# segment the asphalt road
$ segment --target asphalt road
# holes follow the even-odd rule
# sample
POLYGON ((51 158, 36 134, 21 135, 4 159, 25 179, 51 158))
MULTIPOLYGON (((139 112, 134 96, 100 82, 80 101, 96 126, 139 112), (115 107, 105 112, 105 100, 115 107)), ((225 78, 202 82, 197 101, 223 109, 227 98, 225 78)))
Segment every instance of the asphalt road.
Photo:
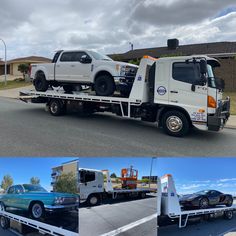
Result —
POLYGON ((118 201, 114 202, 110 200, 102 205, 89 208, 85 207, 80 208, 80 236, 106 236, 110 235, 115 236, 115 235, 124 236, 157 236, 156 205, 156 197, 149 197, 144 199, 137 199, 130 201, 118 201))
POLYGON ((230 129, 225 129, 220 132, 206 132, 194 130, 191 134, 183 138, 176 138, 165 135, 162 130, 157 128, 155 124, 143 122, 138 120, 126 119, 105 113, 100 113, 89 116, 84 116, 77 114, 71 114, 60 117, 54 117, 44 110, 44 104, 26 104, 20 101, 11 99, 0 98, 0 156, 102 156, 236 156, 236 147, 235 143, 236 137, 236 130, 230 129))

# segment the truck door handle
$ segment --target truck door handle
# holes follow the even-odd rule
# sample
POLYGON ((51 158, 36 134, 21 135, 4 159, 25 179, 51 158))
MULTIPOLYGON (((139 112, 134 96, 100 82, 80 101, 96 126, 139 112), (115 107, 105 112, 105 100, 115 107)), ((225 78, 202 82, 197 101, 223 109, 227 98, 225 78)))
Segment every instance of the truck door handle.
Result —
POLYGON ((172 90, 172 91, 169 92, 173 93, 178 93, 178 91, 177 91, 172 90))

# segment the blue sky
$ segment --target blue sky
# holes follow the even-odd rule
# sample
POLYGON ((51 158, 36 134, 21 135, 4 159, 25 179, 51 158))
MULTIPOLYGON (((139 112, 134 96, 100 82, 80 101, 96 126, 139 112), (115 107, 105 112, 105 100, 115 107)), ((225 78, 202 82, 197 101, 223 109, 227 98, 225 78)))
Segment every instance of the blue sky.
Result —
POLYGON ((221 17, 233 12, 236 12, 236 6, 232 6, 228 7, 219 12, 217 16, 216 17, 216 18, 221 17))
POLYGON ((36 177, 40 178, 41 182, 40 183, 42 186, 48 190, 51 190, 51 168, 60 165, 64 162, 71 161, 69 160, 74 160, 75 158, 40 158, 32 157, 26 158, 22 158, 16 157, 14 158, 0 158, 0 185, 4 175, 8 174, 11 175, 14 181, 14 184, 23 183, 29 183, 31 177, 36 177))
POLYGON ((171 174, 174 179, 177 191, 180 194, 190 193, 205 189, 216 189, 226 193, 230 193, 236 196, 236 158, 159 158, 157 161, 157 166, 158 176, 162 176, 165 174, 171 174))
MULTIPOLYGON (((17 157, 13 158, 0 158, 0 183, 1 183, 3 176, 7 174, 11 175, 14 180, 14 184, 21 183, 28 183, 31 177, 36 177, 40 178, 42 186, 49 190, 51 189, 51 168, 60 165, 64 162, 75 160, 75 158, 54 158, 56 157, 49 158, 43 157, 45 158, 30 157, 32 158, 20 158, 17 157)), ((98 169, 100 170, 105 169, 109 169, 111 173, 115 172, 119 177, 121 169, 133 165, 134 168, 139 170, 139 175, 140 179, 143 175, 149 175, 150 172, 151 158, 80 158, 80 167, 87 168, 98 169)), ((157 175, 156 166, 157 160, 153 159, 153 175, 157 175)))

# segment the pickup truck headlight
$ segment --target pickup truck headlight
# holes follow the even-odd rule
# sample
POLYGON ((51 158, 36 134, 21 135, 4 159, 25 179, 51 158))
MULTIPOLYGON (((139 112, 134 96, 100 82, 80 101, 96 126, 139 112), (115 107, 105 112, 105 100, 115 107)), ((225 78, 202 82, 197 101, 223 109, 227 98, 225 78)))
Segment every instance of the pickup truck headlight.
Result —
POLYGON ((126 74, 127 69, 126 66, 121 66, 120 69, 120 76, 125 76, 126 74))
POLYGON ((59 205, 63 203, 64 201, 65 200, 61 197, 56 197, 54 203, 57 205, 59 205))

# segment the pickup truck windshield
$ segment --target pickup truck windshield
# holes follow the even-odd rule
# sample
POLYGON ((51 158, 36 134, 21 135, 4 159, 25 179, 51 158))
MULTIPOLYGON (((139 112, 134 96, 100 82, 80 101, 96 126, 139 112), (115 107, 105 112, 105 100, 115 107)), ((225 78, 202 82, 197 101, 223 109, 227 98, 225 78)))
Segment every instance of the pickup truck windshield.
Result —
POLYGON ((216 88, 215 78, 212 67, 211 65, 207 64, 207 68, 208 80, 208 86, 212 88, 216 88))
POLYGON ((44 188, 38 185, 23 184, 23 186, 25 190, 25 192, 47 192, 44 188))
POLYGON ((97 60, 104 60, 113 61, 111 58, 105 55, 103 55, 99 53, 93 51, 89 51, 90 54, 97 60))

